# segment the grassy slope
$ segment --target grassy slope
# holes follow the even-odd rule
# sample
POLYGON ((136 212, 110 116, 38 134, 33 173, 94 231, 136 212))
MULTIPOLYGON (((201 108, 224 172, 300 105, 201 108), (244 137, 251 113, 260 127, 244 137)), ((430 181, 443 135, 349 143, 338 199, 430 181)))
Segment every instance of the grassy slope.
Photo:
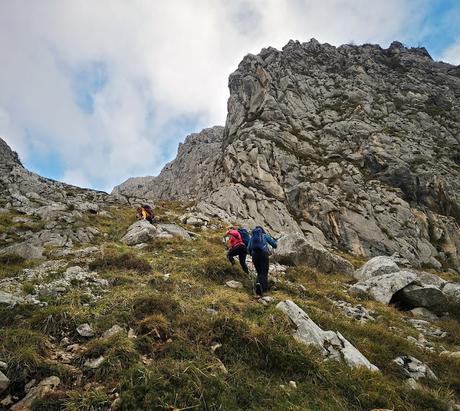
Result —
MULTIPOLYGON (((8 361, 13 390, 20 392, 27 381, 57 374, 62 382, 60 389, 35 405, 39 410, 107 410, 114 398, 114 393, 119 393, 118 409, 131 410, 149 409, 264 410, 335 410, 385 408, 400 410, 447 410, 449 401, 460 397, 459 364, 418 348, 405 339, 409 335, 417 337, 418 332, 403 321, 404 314, 374 301, 358 301, 376 312, 377 321, 364 324, 351 320, 336 309, 329 298, 359 303, 346 293, 345 284, 351 279, 340 276, 328 276, 305 267, 292 269, 271 294, 278 301, 289 298, 301 306, 322 328, 338 330, 383 371, 377 374, 362 370, 352 370, 343 364, 323 361, 314 350, 296 342, 290 335, 291 329, 285 317, 275 309, 275 303, 265 307, 252 297, 250 280, 237 268, 233 268, 226 262, 220 232, 199 233, 197 241, 168 240, 154 241, 147 249, 139 250, 124 246, 118 240, 134 219, 132 209, 112 209, 113 219, 90 216, 87 222, 107 234, 103 241, 99 240, 100 254, 90 267, 113 284, 101 299, 88 305, 85 291, 76 287, 72 292, 42 308, 22 306, 12 309, 0 308, 0 358, 8 361), (422 389, 410 390, 405 387, 404 378, 390 361, 399 355, 412 355, 428 364, 439 377, 439 383, 424 382, 422 389), (134 330, 138 337, 130 340, 125 333, 107 339, 85 339, 76 334, 75 327, 88 321, 99 335, 115 324, 134 330), (83 348, 70 364, 63 364, 54 354, 63 335, 83 348), (82 365, 87 357, 95 358, 104 355, 105 362, 97 370, 87 370, 82 365), (245 289, 234 290, 223 285, 227 279, 241 280, 245 289), (297 389, 288 388, 289 380, 297 381, 297 389), (210 347, 218 343, 222 345, 214 351, 210 347)), ((453 349, 460 339, 460 325, 456 320, 439 322, 439 327, 449 332, 449 337, 436 341, 446 349, 453 349)), ((177 203, 156 211, 162 221, 174 221, 181 208, 177 203)), ((23 261, 3 261, 2 276, 6 276, 11 263, 12 273, 28 263, 23 261)))

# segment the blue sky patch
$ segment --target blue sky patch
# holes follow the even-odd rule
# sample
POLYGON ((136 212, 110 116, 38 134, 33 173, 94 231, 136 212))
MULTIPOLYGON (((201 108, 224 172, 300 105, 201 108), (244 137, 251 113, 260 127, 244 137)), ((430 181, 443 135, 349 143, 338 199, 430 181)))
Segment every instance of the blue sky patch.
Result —
POLYGON ((440 58, 445 50, 456 41, 460 39, 460 0, 435 0, 437 1, 430 1, 422 26, 426 27, 426 33, 419 37, 416 44, 410 44, 413 46, 424 46, 435 60, 440 58))
POLYGON ((94 111, 94 95, 96 94, 104 88, 108 81, 108 72, 106 64, 102 62, 90 62, 76 69, 73 75, 73 88, 75 95, 75 99, 76 103, 85 114, 92 114, 94 111))

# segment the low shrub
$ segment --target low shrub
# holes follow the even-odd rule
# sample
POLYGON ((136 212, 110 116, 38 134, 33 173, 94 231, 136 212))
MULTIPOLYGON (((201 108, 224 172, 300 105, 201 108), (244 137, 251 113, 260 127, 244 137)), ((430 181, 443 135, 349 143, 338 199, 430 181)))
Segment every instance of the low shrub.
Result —
POLYGON ((81 361, 91 358, 97 358, 103 355, 104 361, 95 371, 91 370, 88 374, 94 374, 97 380, 116 380, 119 376, 121 372, 136 363, 139 359, 139 354, 136 349, 134 342, 123 333, 120 333, 109 338, 102 338, 96 339, 87 344, 87 348, 83 354, 81 361))
POLYGON ((132 270, 137 272, 141 274, 146 274, 150 272, 152 268, 150 264, 145 260, 138 257, 132 253, 126 252, 119 254, 111 252, 93 261, 88 267, 92 270, 99 270, 104 271, 116 269, 115 270, 123 269, 126 270, 132 270))
POLYGON ((174 318, 180 311, 180 304, 172 296, 158 293, 148 295, 139 297, 133 301, 133 312, 134 316, 137 320, 141 320, 150 315, 155 314, 162 314, 168 318, 174 318))
POLYGON ((212 257, 202 260, 198 260, 191 268, 192 274, 201 277, 214 281, 218 281, 221 282, 225 279, 229 278, 236 279, 240 279, 247 278, 247 276, 243 271, 238 269, 236 264, 232 266, 228 261, 222 258, 216 257, 212 257))

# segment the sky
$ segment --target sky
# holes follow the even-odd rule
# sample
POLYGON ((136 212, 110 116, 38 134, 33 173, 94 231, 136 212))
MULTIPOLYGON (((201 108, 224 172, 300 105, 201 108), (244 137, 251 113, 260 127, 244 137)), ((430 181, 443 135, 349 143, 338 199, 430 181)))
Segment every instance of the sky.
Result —
POLYGON ((269 46, 280 49, 291 39, 304 42, 312 38, 335 45, 373 43, 386 47, 395 39, 409 46, 425 46, 434 59, 460 65, 460 0, 97 0, 0 0, 0 136, 16 151, 27 168, 44 176, 76 185, 109 191, 129 177, 158 174, 164 164, 175 157, 177 146, 189 134, 210 126, 225 125, 228 77, 245 55, 269 46))

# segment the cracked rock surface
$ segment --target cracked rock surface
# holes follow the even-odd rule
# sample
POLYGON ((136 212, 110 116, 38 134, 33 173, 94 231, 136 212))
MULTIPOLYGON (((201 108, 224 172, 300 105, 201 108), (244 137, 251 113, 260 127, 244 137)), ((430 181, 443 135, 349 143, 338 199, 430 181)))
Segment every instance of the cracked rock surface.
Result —
POLYGON ((113 190, 135 196, 147 194, 158 199, 199 199, 197 209, 205 215, 225 221, 234 221, 251 226, 262 223, 275 233, 302 233, 327 247, 336 248, 366 257, 397 254, 415 266, 430 266, 436 268, 446 265, 459 269, 460 231, 460 138, 460 67, 433 61, 424 48, 407 48, 395 41, 386 49, 373 45, 335 47, 312 40, 305 43, 291 41, 281 50, 266 48, 257 55, 248 54, 229 78, 230 97, 225 128, 212 128, 188 137, 179 150, 177 159, 166 166, 158 178, 130 179, 113 190))

